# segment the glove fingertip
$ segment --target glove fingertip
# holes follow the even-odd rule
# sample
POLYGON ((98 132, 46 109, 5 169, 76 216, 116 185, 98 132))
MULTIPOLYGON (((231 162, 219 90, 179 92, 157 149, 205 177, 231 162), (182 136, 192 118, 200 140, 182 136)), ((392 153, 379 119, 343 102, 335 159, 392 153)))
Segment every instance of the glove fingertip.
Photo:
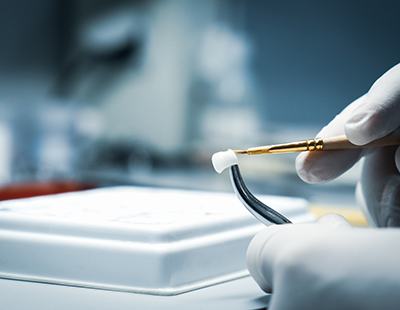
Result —
POLYGON ((331 176, 332 172, 327 164, 326 166, 326 160, 323 154, 308 153, 305 152, 298 155, 296 159, 296 168, 298 176, 305 182, 310 184, 314 184, 324 182, 333 178, 331 176))
POLYGON ((262 272, 262 266, 260 265, 262 262, 260 259, 262 254, 262 250, 266 242, 267 237, 265 235, 264 231, 259 233, 253 238, 248 247, 246 255, 246 260, 247 268, 250 274, 262 290, 268 293, 272 291, 272 286, 266 279, 262 272))
POLYGON ((273 236, 281 230, 286 228, 286 225, 271 225, 265 229, 255 235, 255 236, 251 241, 248 247, 246 255, 246 261, 248 270, 250 274, 260 287, 264 291, 268 293, 272 293, 272 256, 277 254, 277 249, 270 248, 270 244, 269 242, 273 236))
POLYGON ((317 183, 321 181, 318 177, 314 176, 311 172, 311 168, 312 164, 311 165, 309 161, 308 154, 306 153, 302 153, 297 156, 295 164, 297 173, 298 175, 304 182, 312 184, 317 183))

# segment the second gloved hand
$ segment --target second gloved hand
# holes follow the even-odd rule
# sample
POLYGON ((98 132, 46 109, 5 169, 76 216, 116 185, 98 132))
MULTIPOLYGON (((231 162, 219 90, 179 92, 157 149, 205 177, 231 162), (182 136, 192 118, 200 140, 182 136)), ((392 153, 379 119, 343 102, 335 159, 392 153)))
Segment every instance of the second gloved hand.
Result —
POLYGON ((400 231, 396 229, 376 230, 378 229, 337 228, 329 225, 313 224, 286 225, 271 225, 255 236, 248 249, 247 256, 247 263, 250 273, 261 288, 267 292, 273 292, 269 308, 271 310, 297 310, 322 309, 327 310, 334 309, 346 310, 361 309, 365 310, 380 309, 390 310, 399 309, 400 301, 400 268, 398 268, 400 260, 400 248, 396 245, 400 239, 400 231))

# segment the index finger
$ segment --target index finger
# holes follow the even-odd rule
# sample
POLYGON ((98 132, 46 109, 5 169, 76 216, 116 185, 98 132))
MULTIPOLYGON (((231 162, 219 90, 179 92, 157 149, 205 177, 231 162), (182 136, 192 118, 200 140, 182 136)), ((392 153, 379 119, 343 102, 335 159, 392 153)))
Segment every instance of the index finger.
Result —
MULTIPOLYGON (((306 182, 311 183, 315 183, 332 180, 344 173, 354 165, 361 158, 361 150, 355 149, 354 150, 319 152, 306 152, 299 154, 296 160, 296 169, 300 178, 306 182)), ((349 106, 348 106, 317 134, 317 137, 322 138, 344 135, 345 131, 345 124, 352 115, 355 110, 363 104, 365 100, 365 95, 352 102, 349 106)))

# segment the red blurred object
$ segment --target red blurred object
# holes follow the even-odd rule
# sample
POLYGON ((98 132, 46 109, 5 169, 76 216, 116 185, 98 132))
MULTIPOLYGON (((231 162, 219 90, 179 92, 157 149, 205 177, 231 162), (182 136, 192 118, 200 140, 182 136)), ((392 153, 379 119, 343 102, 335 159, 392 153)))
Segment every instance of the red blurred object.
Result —
POLYGON ((13 184, 1 187, 0 188, 0 200, 5 200, 38 196, 69 192, 79 191, 89 189, 97 187, 94 184, 84 183, 73 181, 50 181, 48 182, 29 182, 17 184, 13 184))

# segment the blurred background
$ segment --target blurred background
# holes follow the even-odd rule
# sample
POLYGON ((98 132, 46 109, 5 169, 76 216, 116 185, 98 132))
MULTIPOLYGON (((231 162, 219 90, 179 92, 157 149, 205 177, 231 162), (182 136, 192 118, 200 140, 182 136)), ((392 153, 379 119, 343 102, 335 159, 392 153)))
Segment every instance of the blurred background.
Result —
MULTIPOLYGON (((52 0, 30 1, 0 1, 0 199, 101 186, 128 184, 229 191, 230 185, 227 176, 217 176, 212 169, 209 158, 213 152, 230 147, 245 147, 312 137, 345 106, 368 90, 374 80, 399 61, 400 5, 399 1, 324 1, 216 0, 80 1, 52 0)), ((322 185, 306 185, 295 174, 294 155, 274 155, 242 160, 243 174, 253 192, 305 197, 314 202, 354 205, 353 192, 358 172, 357 168, 336 181, 322 185)))

